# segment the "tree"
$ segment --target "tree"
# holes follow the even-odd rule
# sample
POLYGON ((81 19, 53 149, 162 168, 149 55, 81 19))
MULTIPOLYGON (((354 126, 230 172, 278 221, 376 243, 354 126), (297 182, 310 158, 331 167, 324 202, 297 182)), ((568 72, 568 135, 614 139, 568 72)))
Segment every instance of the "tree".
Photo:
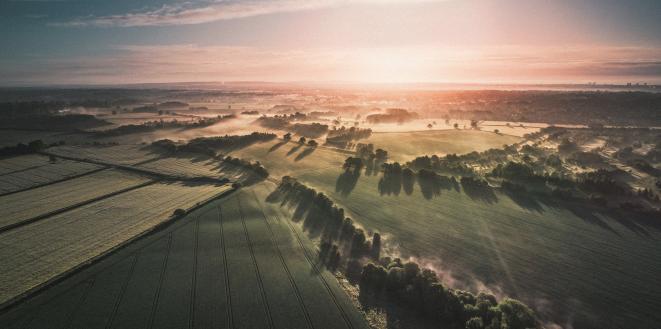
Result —
POLYGON ((306 139, 305 137, 301 137, 298 142, 302 145, 306 143, 306 139))
POLYGON ((431 129, 433 126, 431 123, 427 125, 427 128, 431 129))
POLYGON ((291 133, 286 133, 283 137, 284 140, 286 141, 290 141, 292 137, 291 133))
POLYGON ((536 323, 534 313, 530 308, 518 301, 510 298, 506 298, 498 305, 498 309, 502 312, 502 328, 515 329, 536 328, 536 323))
POLYGON ((308 146, 313 147, 317 147, 318 145, 318 143, 314 140, 309 140, 308 142, 308 146))
POLYGON ((494 129, 494 133, 499 134, 500 133, 499 129, 494 129))
POLYGON ((454 123, 453 127, 456 129, 460 128, 459 127, 458 123, 454 123))
POLYGON ((381 238, 379 233, 374 233, 373 237, 372 238, 372 246, 370 254, 371 254, 372 259, 377 260, 379 260, 380 256, 381 242, 381 238))

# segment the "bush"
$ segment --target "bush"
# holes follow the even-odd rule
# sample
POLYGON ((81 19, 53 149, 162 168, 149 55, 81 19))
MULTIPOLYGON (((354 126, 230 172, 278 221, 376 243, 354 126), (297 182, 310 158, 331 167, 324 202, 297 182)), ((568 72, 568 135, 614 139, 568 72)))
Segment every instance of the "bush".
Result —
POLYGON ((179 208, 177 208, 173 213, 173 215, 178 217, 183 216, 186 214, 186 210, 179 208))

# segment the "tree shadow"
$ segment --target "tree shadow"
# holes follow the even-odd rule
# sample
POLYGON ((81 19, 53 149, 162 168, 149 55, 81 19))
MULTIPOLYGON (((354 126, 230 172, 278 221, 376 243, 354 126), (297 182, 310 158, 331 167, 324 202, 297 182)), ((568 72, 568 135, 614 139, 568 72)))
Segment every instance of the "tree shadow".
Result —
POLYGON ((520 207, 525 210, 532 211, 539 213, 543 213, 544 209, 541 203, 526 190, 515 191, 508 189, 502 189, 502 192, 506 195, 516 204, 520 207))
POLYGON ((346 170, 341 174, 340 174, 336 181, 335 191, 345 196, 349 195, 355 187, 360 176, 360 170, 346 170))
POLYGON ((286 142, 288 141, 282 141, 273 145, 268 151, 268 153, 270 153, 278 149, 282 146, 288 143, 286 142))
POLYGON ((430 177, 417 177, 418 184, 422 193, 424 198, 428 199, 432 199, 433 197, 440 196, 442 190, 453 190, 458 191, 459 185, 453 177, 451 178, 441 175, 437 175, 430 177))
POLYGON ((287 152, 286 156, 289 156, 294 153, 298 151, 303 145, 304 144, 298 144, 293 147, 287 152))
POLYGON ((316 147, 309 146, 295 157, 294 161, 299 161, 303 159, 313 153, 316 149, 316 147))
POLYGON ((402 175, 388 175, 384 174, 384 176, 379 180, 378 184, 378 188, 380 195, 399 195, 401 191, 402 187, 402 175))
POLYGON ((466 195, 472 199, 476 201, 480 201, 488 204, 492 204, 498 202, 498 199, 492 188, 486 183, 470 183, 462 179, 461 186, 466 195))

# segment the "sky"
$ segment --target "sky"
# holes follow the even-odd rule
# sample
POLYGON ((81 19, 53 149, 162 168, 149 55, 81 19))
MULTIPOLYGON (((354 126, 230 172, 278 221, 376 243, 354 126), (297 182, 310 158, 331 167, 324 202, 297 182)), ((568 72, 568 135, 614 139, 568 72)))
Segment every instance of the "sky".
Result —
POLYGON ((251 81, 294 82, 411 83, 640 83, 661 84, 661 1, 653 0, 263 0, 0 0, 0 85, 130 84, 135 83, 251 81))

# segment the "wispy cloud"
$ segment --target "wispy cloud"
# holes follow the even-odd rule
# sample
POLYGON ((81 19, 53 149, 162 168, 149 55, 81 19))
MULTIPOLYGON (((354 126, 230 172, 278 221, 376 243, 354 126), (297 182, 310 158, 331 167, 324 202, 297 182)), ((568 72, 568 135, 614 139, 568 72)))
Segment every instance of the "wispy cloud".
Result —
POLYGON ((62 26, 83 27, 87 26, 112 27, 159 26, 184 25, 197 24, 255 16, 275 13, 290 12, 331 7, 353 3, 372 3, 376 4, 404 2, 428 2, 436 0, 215 0, 204 2, 186 2, 164 5, 158 9, 114 15, 81 17, 67 22, 55 23, 54 25, 62 26))
POLYGON ((461 48, 358 48, 290 50, 244 47, 181 45, 130 45, 116 47, 116 54, 54 58, 50 56, 37 57, 28 64, 0 62, 0 76, 9 81, 21 81, 29 83, 121 83, 196 81, 229 81, 250 80, 273 81, 309 81, 392 82, 535 82, 616 82, 637 81, 655 83, 661 82, 661 48, 603 47, 556 48, 550 47, 543 49, 520 47, 481 48, 469 50, 461 48))

